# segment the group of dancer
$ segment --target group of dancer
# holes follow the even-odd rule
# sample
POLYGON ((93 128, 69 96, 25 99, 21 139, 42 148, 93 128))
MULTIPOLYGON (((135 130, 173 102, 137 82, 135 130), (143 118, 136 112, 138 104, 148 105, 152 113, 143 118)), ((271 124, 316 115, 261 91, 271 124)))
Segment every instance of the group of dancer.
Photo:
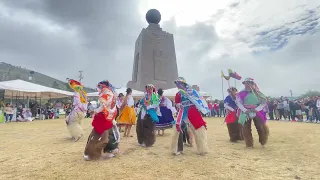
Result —
POLYGON ((259 137, 259 141, 263 148, 266 143, 267 143, 269 134, 269 129, 266 123, 267 118, 266 115, 268 112, 267 99, 265 95, 260 91, 257 85, 252 78, 248 78, 243 81, 245 88, 241 91, 239 93, 235 87, 230 87, 228 90, 229 95, 224 99, 224 104, 227 114, 225 121, 227 125, 231 143, 241 140, 244 140, 247 148, 253 148, 253 141, 251 125, 252 121, 253 121, 258 133, 259 137))
MULTIPOLYGON (((144 97, 139 101, 138 105, 141 109, 136 113, 134 107, 134 101, 132 95, 132 89, 128 88, 126 92, 126 97, 122 94, 117 95, 114 86, 108 81, 102 81, 98 83, 97 87, 99 94, 99 107, 89 111, 93 116, 92 124, 93 128, 88 138, 84 153, 84 160, 91 160, 115 157, 119 152, 118 145, 120 141, 120 128, 124 126, 124 137, 132 137, 131 132, 132 125, 136 125, 136 131, 138 144, 143 147, 152 147, 156 141, 156 135, 155 131, 159 130, 157 135, 163 135, 163 131, 169 128, 173 128, 172 138, 170 148, 171 153, 175 155, 179 155, 183 153, 183 144, 193 145, 193 138, 199 155, 204 155, 208 153, 207 136, 207 127, 201 113, 203 110, 195 98, 200 93, 194 89, 181 77, 174 82, 179 90, 175 97, 175 103, 178 110, 178 114, 175 121, 173 114, 176 110, 169 99, 163 95, 163 89, 157 89, 151 84, 146 85, 144 97)), ((253 140, 251 132, 251 121, 253 120, 259 135, 259 141, 263 146, 267 142, 269 131, 266 125, 266 105, 265 97, 260 91, 258 87, 251 78, 244 80, 245 89, 238 93, 236 88, 232 87, 228 89, 229 95, 225 100, 225 106, 227 110, 227 115, 226 120, 231 142, 245 139, 247 147, 253 147, 253 140)), ((69 80, 70 87, 75 91, 73 103, 73 108, 66 120, 68 129, 74 141, 78 141, 84 134, 80 125, 86 111, 87 97, 80 82, 73 80, 69 80)), ((200 105, 205 106, 200 101, 200 105)))

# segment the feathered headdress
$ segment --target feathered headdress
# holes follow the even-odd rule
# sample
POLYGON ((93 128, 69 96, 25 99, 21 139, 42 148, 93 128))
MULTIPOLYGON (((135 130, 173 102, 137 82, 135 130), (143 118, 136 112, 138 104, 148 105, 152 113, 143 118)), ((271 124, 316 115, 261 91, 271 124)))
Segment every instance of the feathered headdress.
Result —
POLYGON ((79 82, 73 79, 68 79, 68 83, 69 85, 72 89, 80 94, 80 100, 82 104, 87 103, 87 94, 83 89, 83 85, 79 82))

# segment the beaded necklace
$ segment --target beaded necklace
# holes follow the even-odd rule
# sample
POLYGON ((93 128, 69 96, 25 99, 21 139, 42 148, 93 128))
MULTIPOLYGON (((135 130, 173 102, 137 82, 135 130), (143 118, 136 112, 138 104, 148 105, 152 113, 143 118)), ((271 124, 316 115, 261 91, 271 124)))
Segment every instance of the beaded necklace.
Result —
POLYGON ((148 92, 144 98, 144 102, 145 106, 149 106, 150 105, 150 101, 151 101, 152 94, 149 95, 148 92))

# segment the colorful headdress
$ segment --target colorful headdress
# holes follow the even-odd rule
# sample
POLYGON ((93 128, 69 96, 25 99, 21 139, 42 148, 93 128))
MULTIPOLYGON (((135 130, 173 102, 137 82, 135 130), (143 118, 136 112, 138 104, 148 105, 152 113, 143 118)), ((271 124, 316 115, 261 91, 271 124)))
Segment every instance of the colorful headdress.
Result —
POLYGON ((68 83, 69 85, 72 89, 80 94, 80 99, 81 103, 87 103, 87 95, 85 91, 83 89, 83 85, 79 82, 73 79, 68 79, 68 83))
POLYGON ((254 79, 250 78, 246 78, 242 83, 243 84, 249 83, 254 84, 255 84, 254 79))
POLYGON ((259 89, 259 88, 255 82, 254 83, 254 79, 250 78, 247 78, 242 82, 244 85, 249 84, 251 85, 251 90, 253 91, 256 96, 262 100, 267 100, 267 97, 263 94, 261 92, 259 89))
POLYGON ((230 87, 230 89, 229 87, 227 91, 230 93, 239 91, 234 87, 230 87))
POLYGON ((156 88, 153 86, 155 85, 149 84, 145 86, 146 91, 149 90, 153 91, 151 92, 156 92, 156 88))
POLYGON ((187 83, 185 79, 183 77, 179 77, 178 79, 174 81, 174 82, 179 90, 180 89, 186 90, 190 87, 187 83))
POLYGON ((114 94, 115 92, 115 88, 108 80, 104 80, 100 82, 99 82, 97 86, 98 89, 102 90, 106 88, 110 89, 114 94))

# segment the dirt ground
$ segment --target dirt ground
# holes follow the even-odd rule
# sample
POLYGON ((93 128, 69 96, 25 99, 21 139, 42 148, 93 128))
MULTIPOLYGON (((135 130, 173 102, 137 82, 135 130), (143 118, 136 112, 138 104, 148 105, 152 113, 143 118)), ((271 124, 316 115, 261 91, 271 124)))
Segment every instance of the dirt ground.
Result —
POLYGON ((132 130, 134 137, 122 138, 120 148, 122 153, 118 157, 108 160, 87 162, 83 160, 83 153, 87 138, 91 130, 91 119, 85 119, 83 125, 85 136, 79 141, 75 143, 71 141, 63 119, 36 121, 29 123, 20 123, 0 124, 0 161, 1 167, 0 179, 21 179, 25 180, 30 179, 35 180, 39 179, 48 180, 54 179, 61 180, 65 179, 72 180, 122 179, 131 180, 158 179, 165 180, 170 179, 174 180, 181 179, 185 180, 206 179, 211 180, 228 179, 233 180, 251 179, 255 180, 300 179, 310 180, 315 179, 320 179, 320 124, 313 124, 269 121, 270 137, 266 148, 262 149, 258 143, 256 131, 254 129, 255 149, 246 149, 244 143, 229 143, 226 126, 222 124, 223 120, 216 118, 207 119, 208 125, 208 144, 211 152, 206 156, 197 156, 195 148, 185 147, 185 155, 175 157, 170 154, 169 149, 171 130, 167 130, 165 136, 157 137, 157 141, 153 147, 147 149, 137 146, 135 129, 132 130))

